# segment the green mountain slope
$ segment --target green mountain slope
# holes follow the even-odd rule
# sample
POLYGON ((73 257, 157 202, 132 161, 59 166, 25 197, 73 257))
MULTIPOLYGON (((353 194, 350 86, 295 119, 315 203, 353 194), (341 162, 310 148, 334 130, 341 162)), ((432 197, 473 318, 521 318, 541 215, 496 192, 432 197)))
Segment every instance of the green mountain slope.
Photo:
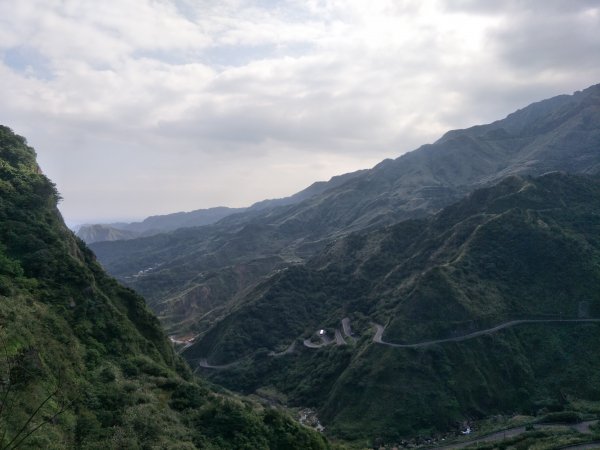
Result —
POLYGON ((53 184, 42 174, 35 161, 35 154, 23 139, 2 125, 0 135, 0 448, 57 449, 69 448, 106 449, 278 448, 328 448, 322 437, 274 410, 264 408, 247 400, 212 391, 206 384, 193 379, 187 365, 176 355, 161 329, 158 320, 149 312, 142 298, 106 275, 85 245, 66 228, 56 207, 58 195, 53 184))
POLYGON ((289 268, 261 284, 183 353, 190 362, 209 361, 200 365, 227 365, 226 370, 203 369, 215 380, 239 391, 249 392, 268 385, 283 392, 291 402, 316 407, 326 427, 345 438, 380 437, 394 439, 456 428, 463 420, 513 412, 532 414, 568 407, 579 400, 600 401, 600 355, 597 351, 600 328, 600 178, 551 173, 538 178, 509 177, 497 185, 477 191, 429 219, 411 220, 369 232, 354 233, 333 243, 304 266, 289 268), (315 332, 322 328, 333 341, 324 346, 315 332), (342 320, 347 317, 354 337, 344 335, 342 320), (295 342, 291 352, 281 353, 295 342))
POLYGON ((308 259, 334 239, 353 231, 372 228, 433 213, 459 199, 477 187, 485 186, 511 174, 539 175, 552 170, 565 170, 575 173, 597 173, 600 161, 600 84, 570 96, 566 95, 536 103, 491 124, 449 132, 436 143, 424 146, 395 160, 386 160, 372 169, 353 174, 320 187, 319 192, 294 204, 228 216, 216 224, 132 241, 94 244, 92 248, 106 269, 147 298, 151 307, 172 333, 203 333, 208 326, 226 315, 246 292, 266 277, 280 270, 308 259))

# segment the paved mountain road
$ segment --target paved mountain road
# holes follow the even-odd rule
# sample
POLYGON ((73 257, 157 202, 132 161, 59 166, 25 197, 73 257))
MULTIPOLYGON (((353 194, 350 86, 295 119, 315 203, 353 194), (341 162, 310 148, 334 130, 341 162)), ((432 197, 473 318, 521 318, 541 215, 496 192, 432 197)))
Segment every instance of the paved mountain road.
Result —
POLYGON ((198 367, 206 368, 216 370, 222 370, 230 368, 234 366, 240 362, 241 361, 236 361, 228 364, 222 365, 213 365, 209 364, 206 358, 203 358, 198 361, 198 367))
MULTIPOLYGON (((448 450, 459 449, 478 444, 504 440, 517 436, 528 431, 525 426, 521 426, 497 432, 470 440, 462 442, 439 447, 433 447, 437 450, 448 450)), ((558 424, 534 424, 535 430, 554 429, 562 429, 566 430, 573 429, 583 434, 591 434, 590 426, 598 423, 598 420, 591 420, 572 425, 558 424)), ((593 443, 589 443, 585 444, 581 444, 570 447, 565 447, 564 449, 585 449, 600 448, 596 442, 596 446, 589 446, 593 443)))
POLYGON ((341 333, 337 328, 335 331, 335 341, 336 345, 346 345, 346 343, 341 333))
POLYGON ((304 345, 309 348, 320 348, 331 344, 335 341, 328 336, 326 335, 321 335, 320 338, 322 342, 318 344, 314 343, 310 339, 305 339, 303 342, 304 345))
POLYGON ((461 336, 409 344, 401 344, 386 342, 382 340, 382 336, 385 329, 382 325, 376 324, 372 324, 376 327, 376 332, 373 338, 373 342, 391 347, 402 348, 420 348, 448 342, 458 342, 475 338, 481 336, 491 334, 504 329, 523 324, 548 323, 599 323, 600 319, 525 319, 523 320, 513 320, 488 329, 478 331, 461 336))
MULTIPOLYGON (((599 323, 600 319, 524 319, 506 322, 491 328, 482 330, 457 337, 419 342, 420 343, 404 344, 391 343, 383 341, 384 326, 377 324, 373 324, 376 331, 372 339, 374 343, 397 348, 420 348, 450 342, 459 342, 494 333, 500 330, 523 324, 550 323, 599 323)), ((342 345, 347 344, 340 330, 336 329, 333 339, 326 335, 320 336, 322 343, 313 343, 310 338, 303 341, 303 345, 308 348, 317 349, 331 344, 342 345)), ((201 358, 198 363, 198 367, 217 370, 222 370, 230 368, 240 362, 238 361, 223 365, 212 365, 208 363, 206 358, 201 358)), ((349 339, 353 339, 350 327, 350 319, 345 317, 342 321, 342 328, 344 333, 349 339)), ((295 349, 295 340, 287 349, 280 353, 270 352, 268 356, 277 357, 293 353, 295 349)))
POLYGON ((323 343, 317 344, 313 343, 310 339, 306 339, 303 341, 303 345, 308 348, 309 348, 317 349, 322 347, 327 344, 324 344, 323 343))

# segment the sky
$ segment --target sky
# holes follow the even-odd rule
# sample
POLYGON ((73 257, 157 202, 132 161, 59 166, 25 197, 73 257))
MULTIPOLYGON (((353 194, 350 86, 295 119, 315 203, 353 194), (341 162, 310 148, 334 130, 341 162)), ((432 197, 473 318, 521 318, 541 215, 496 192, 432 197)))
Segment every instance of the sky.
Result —
POLYGON ((63 198, 59 206, 69 225, 140 219, 150 215, 220 206, 245 207, 258 200, 288 196, 319 180, 371 166, 437 140, 445 131, 490 122, 530 103, 600 83, 600 1, 590 0, 105 0, 0 0, 0 122, 25 137, 37 152, 42 170, 55 182, 63 198))

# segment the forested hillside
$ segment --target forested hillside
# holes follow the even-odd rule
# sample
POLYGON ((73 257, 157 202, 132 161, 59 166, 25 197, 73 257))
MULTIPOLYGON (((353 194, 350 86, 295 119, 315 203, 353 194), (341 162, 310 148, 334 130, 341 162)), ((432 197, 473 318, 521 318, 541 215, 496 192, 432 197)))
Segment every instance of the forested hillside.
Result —
POLYGON ((242 448, 249 449, 328 448, 326 441, 316 433, 298 424, 279 412, 222 392, 216 393, 207 384, 194 379, 186 363, 175 354, 157 319, 148 309, 140 296, 106 275, 87 247, 66 228, 56 207, 59 196, 54 186, 40 171, 33 151, 23 139, 2 126, 0 133, 0 447, 4 449, 26 448, 31 449, 143 449, 158 448, 181 449, 206 448, 223 449, 242 448))
POLYGON ((491 188, 481 189, 429 219, 407 221, 374 231, 355 233, 334 242, 307 264, 284 271, 261 284, 183 354, 188 360, 226 366, 226 370, 203 369, 215 380, 237 390, 251 392, 264 386, 273 386, 285 394, 291 402, 316 407, 329 429, 347 438, 381 435, 391 439, 453 429, 465 420, 515 412, 534 415, 550 410, 571 408, 579 401, 600 401, 600 356, 596 349, 600 331, 600 180, 596 177, 584 177, 555 173, 536 178, 509 177, 491 188), (325 330, 326 336, 320 339, 316 330, 325 330))

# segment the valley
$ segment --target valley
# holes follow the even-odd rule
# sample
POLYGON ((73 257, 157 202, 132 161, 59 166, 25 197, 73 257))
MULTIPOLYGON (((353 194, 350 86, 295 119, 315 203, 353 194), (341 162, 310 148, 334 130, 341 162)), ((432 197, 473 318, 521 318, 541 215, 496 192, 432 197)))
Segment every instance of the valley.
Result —
POLYGON ((0 433, 0 450, 600 450, 600 1, 356 0, 137 0, 98 2, 79 0, 0 1, 0 433))
POLYGON ((536 103, 491 124, 446 133, 439 141, 398 158, 323 184, 317 193, 258 211, 231 215, 214 224, 133 240, 95 243, 91 246, 104 266, 122 281, 143 294, 173 336, 195 336, 181 348, 181 354, 197 371, 217 383, 247 395, 266 389, 282 393, 288 406, 315 408, 329 435, 350 442, 400 441, 403 437, 438 434, 456 428, 458 423, 516 411, 536 417, 547 411, 576 409, 573 404, 599 396, 593 368, 600 364, 592 343, 600 336, 600 221, 600 179, 600 87, 596 85, 570 96, 561 96, 536 103), (134 276, 146 266, 154 269, 134 276))

